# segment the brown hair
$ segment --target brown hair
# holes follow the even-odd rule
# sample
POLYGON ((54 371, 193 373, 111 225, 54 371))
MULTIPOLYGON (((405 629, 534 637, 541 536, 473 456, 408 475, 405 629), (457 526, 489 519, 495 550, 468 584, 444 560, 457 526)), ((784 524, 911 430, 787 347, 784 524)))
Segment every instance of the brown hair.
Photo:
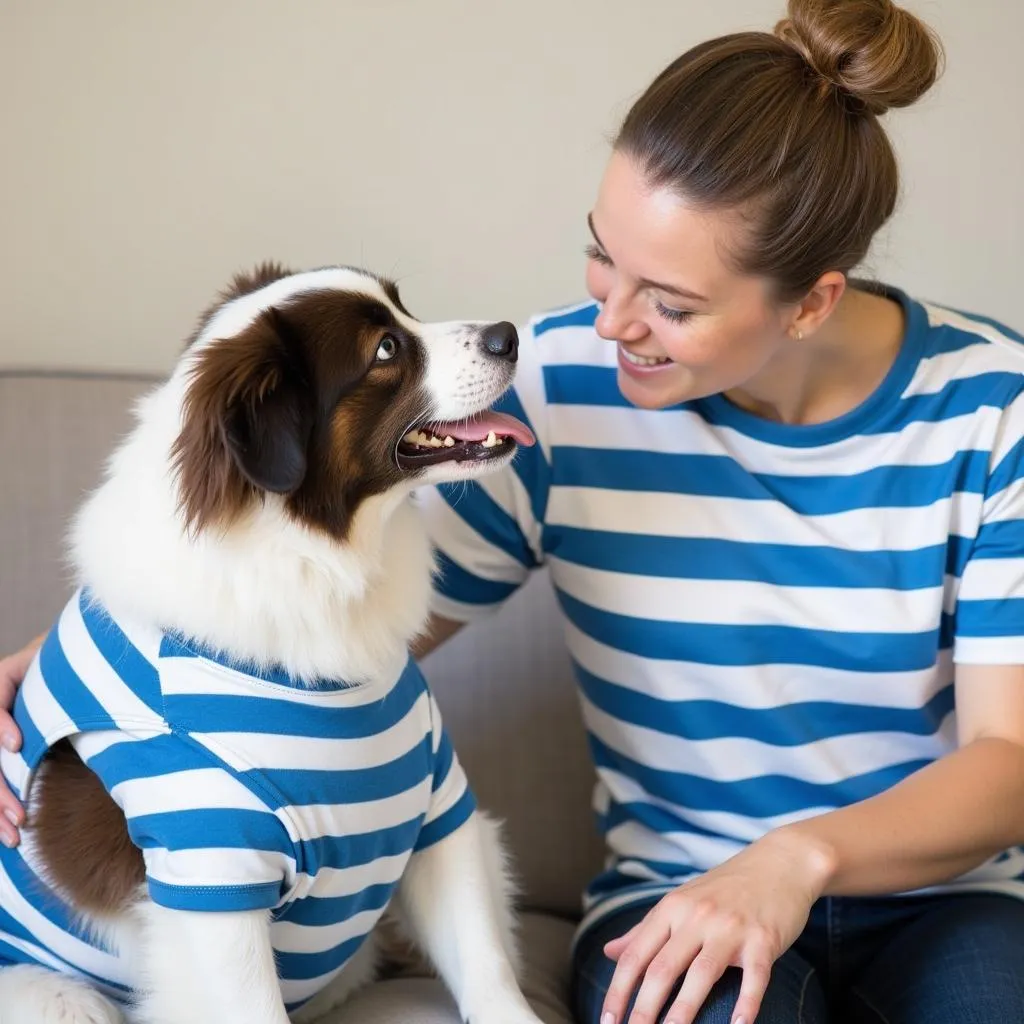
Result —
POLYGON ((750 229, 740 251, 730 254, 740 271, 773 279, 780 300, 793 301, 805 295, 822 274, 832 269, 847 273, 864 258, 874 234, 893 213, 898 193, 897 158, 878 117, 889 108, 910 105, 938 78, 943 53, 938 38, 920 20, 887 0, 789 0, 788 13, 771 34, 752 32, 729 35, 696 46, 666 68, 631 108, 615 140, 615 148, 634 160, 652 187, 667 187, 701 208, 737 209, 750 229))

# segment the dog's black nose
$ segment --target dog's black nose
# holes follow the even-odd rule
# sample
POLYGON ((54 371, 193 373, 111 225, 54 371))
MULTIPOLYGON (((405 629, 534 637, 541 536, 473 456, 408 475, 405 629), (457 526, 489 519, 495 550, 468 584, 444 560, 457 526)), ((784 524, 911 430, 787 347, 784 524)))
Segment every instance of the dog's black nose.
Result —
POLYGON ((484 329, 481 336, 483 346, 488 353, 515 362, 517 358, 518 346, 518 336, 515 326, 508 322, 500 322, 491 325, 484 329))

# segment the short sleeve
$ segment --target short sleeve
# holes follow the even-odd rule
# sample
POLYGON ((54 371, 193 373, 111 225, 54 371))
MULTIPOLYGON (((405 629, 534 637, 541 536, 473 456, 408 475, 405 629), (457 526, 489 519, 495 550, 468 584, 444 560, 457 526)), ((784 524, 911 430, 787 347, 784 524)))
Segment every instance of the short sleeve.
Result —
POLYGON ((1019 396, 1004 409, 999 432, 993 447, 983 500, 980 524, 961 576, 955 615, 954 661, 961 663, 988 664, 1024 664, 1024 396, 1019 396))
POLYGON ((514 386, 494 405, 495 410, 514 416, 530 427, 537 439, 536 445, 519 448, 510 466, 472 481, 426 487, 416 495, 433 544, 438 570, 435 580, 433 612, 462 623, 494 611, 518 589, 543 559, 541 533, 548 492, 550 451, 546 436, 545 391, 543 369, 531 327, 520 328, 520 349, 514 386))
POLYGON ((143 852, 149 894, 155 903, 173 909, 200 911, 234 911, 268 909, 280 903, 294 881, 296 866, 293 846, 283 823, 248 787, 186 737, 169 733, 139 739, 119 732, 82 733, 73 740, 80 755, 97 775, 125 815, 131 840, 143 852))
POLYGON ((467 821, 476 808, 475 799, 441 719, 439 708, 431 694, 430 699, 432 722, 433 775, 431 801, 420 833, 415 846, 416 851, 423 850, 451 834, 467 821))

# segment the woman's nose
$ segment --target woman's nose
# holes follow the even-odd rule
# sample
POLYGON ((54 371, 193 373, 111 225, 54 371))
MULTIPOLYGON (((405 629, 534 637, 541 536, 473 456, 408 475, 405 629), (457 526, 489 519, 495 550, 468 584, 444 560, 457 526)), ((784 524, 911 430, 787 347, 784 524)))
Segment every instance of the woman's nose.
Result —
POLYGON ((648 332, 646 325, 631 314, 631 303, 623 301, 613 290, 606 299, 595 322, 595 330, 599 335, 607 340, 633 342, 642 340, 648 332))

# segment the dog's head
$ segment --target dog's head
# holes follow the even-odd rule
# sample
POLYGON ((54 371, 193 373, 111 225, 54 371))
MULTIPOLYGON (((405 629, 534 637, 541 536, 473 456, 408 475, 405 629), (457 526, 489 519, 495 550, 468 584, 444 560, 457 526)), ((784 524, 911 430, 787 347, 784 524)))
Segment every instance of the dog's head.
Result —
POLYGON ((268 265, 250 276, 240 277, 204 319, 182 359, 186 379, 179 434, 172 449, 182 514, 190 531, 228 525, 269 493, 281 496, 290 515, 310 527, 343 539, 359 505, 369 496, 395 489, 467 478, 509 462, 519 443, 533 444, 529 430, 514 418, 487 411, 513 381, 519 339, 512 324, 471 322, 421 323, 405 309, 393 284, 361 270, 335 267, 294 274, 268 265))

